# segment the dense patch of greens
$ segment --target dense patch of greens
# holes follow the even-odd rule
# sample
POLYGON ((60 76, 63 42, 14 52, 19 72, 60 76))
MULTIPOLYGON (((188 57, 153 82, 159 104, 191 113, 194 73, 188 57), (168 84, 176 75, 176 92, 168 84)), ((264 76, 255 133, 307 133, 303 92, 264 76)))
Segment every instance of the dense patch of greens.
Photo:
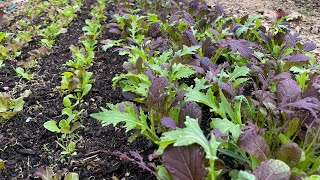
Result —
POLYGON ((281 19, 268 29, 261 24, 261 15, 256 15, 237 18, 226 16, 220 4, 212 7, 199 0, 186 0, 156 1, 139 0, 133 1, 114 1, 114 23, 108 24, 109 32, 122 35, 120 40, 103 40, 105 50, 110 48, 129 58, 123 65, 127 73, 121 74, 113 79, 113 88, 120 87, 127 101, 114 105, 108 103, 108 108, 101 108, 102 112, 91 114, 92 117, 101 121, 103 125, 123 123, 126 131, 135 130, 130 140, 134 140, 139 135, 143 135, 159 146, 158 153, 163 164, 157 167, 157 176, 161 179, 215 179, 221 177, 228 177, 234 179, 276 179, 305 178, 320 174, 319 141, 319 118, 320 108, 319 63, 316 57, 311 53, 316 47, 314 43, 302 43, 298 33, 292 34, 288 23, 281 19), (221 159, 223 155, 237 162, 238 169, 221 159), (198 125, 204 121, 211 126, 203 130, 198 125), (205 119, 203 109, 209 109, 211 118, 205 119))

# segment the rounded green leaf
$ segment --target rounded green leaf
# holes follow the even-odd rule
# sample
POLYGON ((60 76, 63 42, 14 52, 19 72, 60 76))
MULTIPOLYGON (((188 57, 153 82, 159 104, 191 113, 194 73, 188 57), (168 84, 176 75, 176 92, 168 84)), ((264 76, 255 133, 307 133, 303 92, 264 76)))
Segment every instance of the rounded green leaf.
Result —
POLYGON ((60 130, 57 126, 56 122, 52 120, 48 121, 44 123, 44 127, 48 130, 52 132, 55 132, 60 133, 60 130))
POLYGON ((71 173, 72 172, 68 173, 66 177, 65 176, 65 180, 79 180, 79 175, 76 173, 73 172, 71 173))

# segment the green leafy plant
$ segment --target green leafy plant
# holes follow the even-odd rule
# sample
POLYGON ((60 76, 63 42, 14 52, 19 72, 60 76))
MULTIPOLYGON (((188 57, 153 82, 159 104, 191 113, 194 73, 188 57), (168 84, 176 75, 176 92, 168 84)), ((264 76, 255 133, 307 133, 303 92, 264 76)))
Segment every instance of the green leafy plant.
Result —
POLYGON ((44 166, 37 168, 35 172, 34 171, 34 176, 38 177, 43 180, 62 180, 60 179, 69 180, 79 180, 79 175, 76 173, 72 172, 68 172, 66 169, 58 170, 55 173, 54 170, 52 168, 45 166, 47 167, 42 167, 44 166))
POLYGON ((71 67, 77 69, 82 69, 87 67, 90 66, 94 58, 94 50, 93 52, 95 42, 90 41, 84 41, 85 47, 87 49, 79 48, 78 47, 71 45, 70 48, 71 52, 72 50, 73 60, 69 60, 66 64, 71 67))
POLYGON ((5 93, 0 93, 0 115, 1 119, 0 120, 2 121, 10 119, 14 116, 19 112, 23 110, 24 103, 24 99, 22 98, 28 97, 31 93, 31 91, 27 90, 20 96, 20 97, 15 99, 10 96, 9 94, 5 93))
POLYGON ((23 68, 20 67, 17 67, 15 70, 18 75, 28 80, 29 81, 31 81, 33 78, 33 74, 29 74, 27 70, 26 72, 23 68))
POLYGON ((68 117, 67 119, 63 119, 59 121, 58 126, 55 120, 50 120, 44 123, 44 127, 48 130, 52 132, 58 133, 62 133, 60 141, 55 141, 58 143, 57 144, 64 150, 60 153, 64 155, 68 154, 72 155, 73 154, 75 150, 76 144, 74 141, 74 136, 73 132, 78 129, 84 126, 78 121, 81 117, 82 111, 78 112, 76 110, 72 110, 72 108, 70 104, 70 102, 65 102, 69 100, 65 100, 64 102, 65 106, 70 106, 65 108, 62 111, 62 115, 67 115, 68 117))
POLYGON ((75 95, 72 97, 74 97, 78 100, 84 99, 83 98, 84 96, 88 94, 92 86, 91 81, 92 83, 92 79, 91 78, 93 73, 85 71, 86 70, 73 70, 75 71, 64 72, 62 75, 61 87, 59 87, 63 90, 68 90, 69 93, 75 92, 75 95))
POLYGON ((139 135, 145 136, 160 146, 158 151, 162 164, 158 166, 158 176, 167 179, 212 179, 225 178, 228 173, 231 179, 285 179, 308 176, 319 173, 319 115, 320 111, 319 86, 319 64, 310 52, 316 48, 314 43, 302 43, 298 33, 291 34, 286 18, 279 19, 270 29, 265 28, 261 21, 262 15, 246 16, 242 18, 227 17, 223 13, 221 4, 214 7, 205 6, 205 2, 191 1, 184 4, 174 0, 154 2, 152 7, 150 1, 139 2, 133 9, 132 4, 124 1, 116 2, 113 19, 115 23, 108 25, 109 32, 121 35, 121 39, 102 41, 103 49, 107 51, 112 47, 117 46, 120 54, 128 57, 123 66, 126 71, 113 79, 113 89, 118 85, 122 89, 124 98, 129 101, 113 105, 108 103, 108 108, 101 108, 103 112, 90 114, 94 118, 101 121, 103 125, 115 125, 122 122, 126 131, 137 130, 130 138, 130 141, 139 135), (202 112, 211 117, 204 120, 211 127, 205 127, 210 133, 206 136, 199 126, 203 119, 202 112), (214 167, 220 162, 224 167, 214 167), (233 162, 229 164, 224 158, 233 162), (194 159, 193 163, 187 159, 194 159))
POLYGON ((98 31, 101 26, 101 24, 97 21, 87 19, 85 22, 86 22, 87 26, 85 26, 81 29, 84 31, 85 31, 85 35, 92 37, 92 39, 96 39, 99 35, 100 33, 98 31))
POLYGON ((4 169, 5 168, 5 164, 3 160, 1 158, 0 161, 0 171, 4 169))
POLYGON ((39 35, 43 37, 41 40, 42 45, 46 45, 47 46, 52 47, 55 39, 59 34, 67 32, 65 31, 67 30, 60 25, 61 24, 55 23, 50 24, 52 25, 47 26, 47 28, 40 31, 39 34, 39 35))

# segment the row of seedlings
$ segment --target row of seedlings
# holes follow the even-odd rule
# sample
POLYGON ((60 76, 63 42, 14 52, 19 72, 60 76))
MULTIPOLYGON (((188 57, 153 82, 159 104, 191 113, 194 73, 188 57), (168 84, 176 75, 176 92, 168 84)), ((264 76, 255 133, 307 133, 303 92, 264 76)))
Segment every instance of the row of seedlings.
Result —
MULTIPOLYGON (((40 43, 40 47, 29 52, 30 56, 23 62, 21 63, 24 67, 29 68, 33 67, 37 62, 37 59, 39 59, 52 53, 52 48, 54 45, 57 37, 62 33, 66 33, 68 25, 76 18, 77 18, 77 14, 75 13, 79 12, 82 6, 84 1, 82 0, 71 1, 73 2, 70 4, 65 4, 61 2, 69 3, 68 2, 70 1, 62 1, 57 4, 53 4, 55 5, 59 5, 59 7, 55 7, 54 10, 54 14, 49 13, 48 17, 50 22, 52 23, 45 28, 41 29, 40 28, 37 32, 38 37, 41 37, 40 43)), ((18 68, 23 72, 22 68, 18 68)))
MULTIPOLYGON (((62 77, 60 89, 62 91, 66 94, 63 99, 64 108, 62 111, 62 115, 66 116, 66 119, 61 119, 58 123, 54 120, 50 120, 44 123, 44 127, 51 132, 62 134, 61 135, 56 142, 62 149, 61 155, 65 158, 69 160, 67 163, 71 162, 73 156, 76 155, 76 145, 79 140, 76 130, 82 127, 81 120, 84 110, 85 109, 79 109, 84 100, 84 96, 88 94, 91 89, 93 80, 93 74, 87 70, 92 66, 95 55, 94 49, 95 51, 98 36, 102 31, 102 27, 101 23, 105 21, 106 17, 104 14, 106 7, 105 0, 98 0, 96 4, 90 7, 92 8, 90 13, 91 19, 86 19, 86 25, 82 28, 84 35, 79 38, 82 45, 78 47, 74 45, 70 46, 73 60, 69 60, 65 65, 69 67, 66 72, 62 73, 62 77)), ((37 170, 43 171, 43 167, 37 170)))
MULTIPOLYGON (((72 5, 64 4, 69 1, 61 1, 57 3, 59 1, 53 1, 49 4, 44 5, 40 3, 39 7, 48 7, 45 5, 49 5, 51 7, 47 15, 49 19, 54 17, 57 13, 61 11, 57 17, 55 21, 53 21, 51 25, 46 28, 42 29, 37 29, 41 26, 31 26, 23 31, 19 31, 15 38, 14 37, 13 33, 0 32, 2 39, 0 38, 1 43, 5 44, 5 46, 1 45, 0 49, 6 49, 3 51, 1 51, 2 55, 1 58, 13 60, 22 53, 18 51, 27 46, 30 41, 39 34, 42 34, 50 36, 50 40, 52 40, 56 37, 63 31, 63 27, 66 27, 76 16, 75 12, 79 11, 82 4, 82 0, 77 1, 73 1, 72 5), (51 28, 58 23, 60 25, 55 28, 51 28), (6 37, 8 39, 2 42, 6 37), (10 36, 8 38, 8 33, 10 36)), ((0 120, 3 121, 10 119, 20 111, 23 109, 24 103, 23 98, 27 97, 31 94, 31 90, 27 90, 18 97, 19 98, 14 98, 7 93, 0 93, 0 103, 1 107, 0 114, 0 120)), ((24 69, 20 67, 15 68, 15 70, 18 75, 30 81, 32 80, 33 75, 24 69)), ((38 55, 31 55, 28 59, 32 60, 39 57, 39 55, 43 55, 45 49, 47 49, 47 46, 42 46, 38 50, 34 50, 40 54, 38 55)), ((27 64, 33 64, 34 66, 35 62, 29 63, 24 65, 29 68, 31 67, 27 64)), ((0 64, 2 62, 0 59, 0 64)))
MULTIPOLYGON (((1 44, 1 50, 0 60, 3 61, 6 59, 13 60, 18 57, 19 57, 21 53, 21 49, 27 46, 29 42, 34 40, 39 36, 43 36, 45 37, 50 36, 45 32, 51 30, 54 37, 57 33, 54 28, 50 27, 52 24, 56 23, 62 20, 63 24, 71 17, 70 21, 75 15, 74 13, 79 10, 81 3, 77 4, 75 3, 71 5, 68 4, 68 1, 62 1, 59 3, 55 3, 57 2, 53 0, 51 1, 44 1, 43 3, 39 3, 35 8, 37 8, 48 11, 43 18, 42 24, 35 24, 31 26, 29 21, 23 20, 25 19, 20 20, 9 28, 10 32, 4 31, 6 32, 1 32, 1 36, 0 40, 1 44), (70 8, 74 8, 72 10, 74 12, 69 13, 70 8), (48 26, 49 21, 51 25, 48 26), (67 19, 63 20, 62 19, 67 19)), ((60 28, 55 28, 60 31, 60 28)))

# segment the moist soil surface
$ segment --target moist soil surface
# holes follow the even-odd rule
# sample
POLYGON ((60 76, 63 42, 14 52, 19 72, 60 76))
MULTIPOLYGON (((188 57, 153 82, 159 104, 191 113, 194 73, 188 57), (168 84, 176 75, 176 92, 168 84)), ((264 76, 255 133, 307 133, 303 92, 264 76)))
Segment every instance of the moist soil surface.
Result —
MULTIPOLYGON (((82 119, 82 124, 85 126, 77 132, 79 136, 76 149, 77 155, 72 159, 60 155, 62 149, 55 142, 59 136, 46 130, 43 126, 44 122, 51 120, 58 120, 62 119, 61 112, 63 108, 62 100, 64 95, 56 89, 61 83, 60 75, 68 68, 64 64, 72 58, 69 48, 72 44, 76 45, 79 44, 78 38, 83 34, 82 27, 85 26, 85 20, 90 19, 89 14, 93 1, 90 0, 85 3, 77 17, 68 27, 68 32, 59 36, 54 47, 52 54, 43 58, 38 61, 38 66, 29 70, 36 75, 31 82, 26 81, 17 76, 14 69, 17 65, 12 61, 5 61, 5 67, 1 68, 0 73, 0 92, 6 92, 15 97, 16 97, 25 90, 31 90, 33 94, 25 99, 25 104, 24 109, 11 119, 1 124, 0 129, 0 159, 4 160, 5 164, 5 168, 0 173, 0 180, 29 179, 36 179, 33 175, 36 168, 43 166, 49 166, 57 170, 65 168, 73 172, 77 172, 81 179, 156 179, 151 173, 140 168, 132 162, 126 162, 115 157, 103 154, 96 154, 89 157, 85 155, 98 150, 120 151, 125 153, 131 151, 138 151, 148 163, 147 156, 153 152, 156 148, 151 142, 143 138, 140 138, 132 143, 128 143, 128 136, 120 126, 116 127, 102 127, 100 123, 89 117, 89 113, 98 112, 100 106, 105 106, 105 102, 116 103, 122 101, 123 99, 119 90, 112 90, 112 78, 123 71, 122 65, 125 59, 112 50, 105 52, 101 50, 101 44, 96 49, 96 57, 92 66, 89 71, 93 73, 95 81, 90 92, 86 97, 84 103, 81 108, 86 110, 82 119)), ((28 52, 36 48, 39 42, 35 40, 22 50, 22 60, 29 56, 28 52)), ((114 37, 106 32, 99 36, 100 40, 114 38, 114 37)))

